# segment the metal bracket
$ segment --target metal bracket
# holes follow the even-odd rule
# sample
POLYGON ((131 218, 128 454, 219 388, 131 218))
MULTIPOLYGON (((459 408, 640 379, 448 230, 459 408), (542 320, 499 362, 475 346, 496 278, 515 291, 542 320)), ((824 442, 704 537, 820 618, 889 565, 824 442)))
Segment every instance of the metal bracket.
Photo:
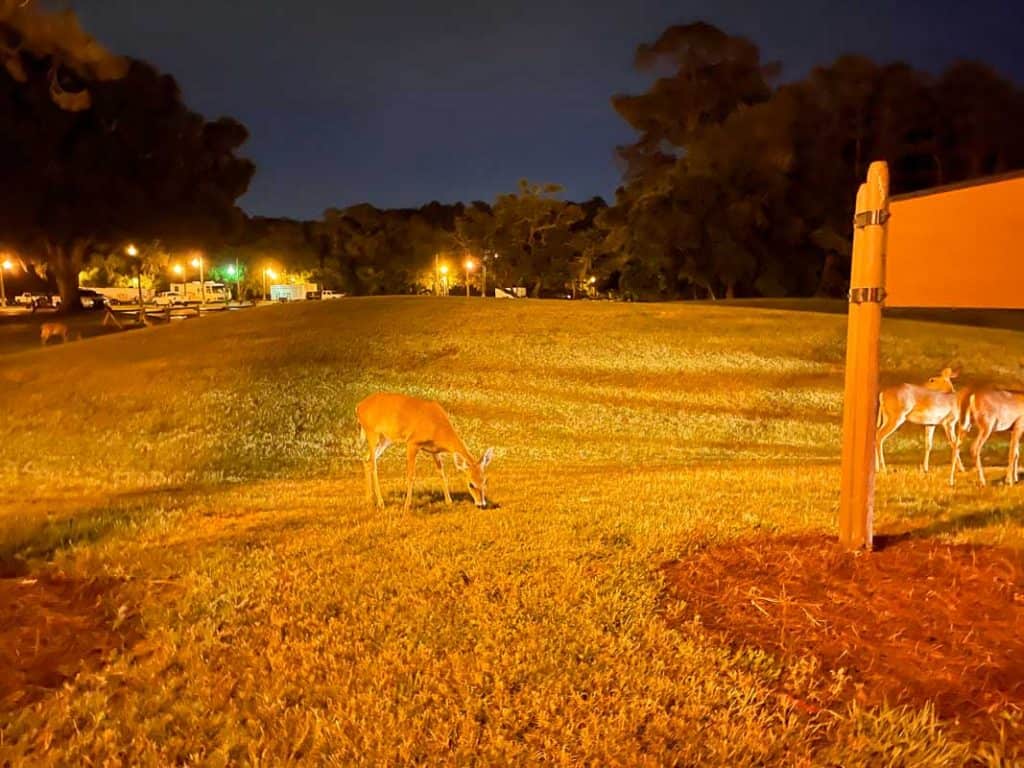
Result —
POLYGON ((891 216, 890 212, 885 209, 878 209, 876 210, 871 210, 858 213, 854 216, 854 227, 858 229, 864 228, 868 226, 881 225, 885 224, 891 216))
POLYGON ((861 288, 850 288, 848 298, 850 304, 875 303, 883 303, 887 293, 883 287, 863 287, 861 288))

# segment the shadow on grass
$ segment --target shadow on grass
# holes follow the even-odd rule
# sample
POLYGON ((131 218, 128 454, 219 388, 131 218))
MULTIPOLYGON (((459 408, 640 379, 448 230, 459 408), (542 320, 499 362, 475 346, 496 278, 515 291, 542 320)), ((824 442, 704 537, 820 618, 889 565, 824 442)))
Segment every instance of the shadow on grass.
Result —
POLYGON ((77 544, 97 542, 115 530, 129 527, 142 511, 139 507, 106 506, 92 509, 68 517, 10 521, 0 528, 0 577, 23 575, 29 571, 28 561, 38 559, 50 560, 58 551, 77 544))
MULTIPOLYGON (((888 308, 884 312, 886 318, 1011 330, 1024 330, 1024 311, 1016 310, 943 309, 888 308)), ((828 314, 847 314, 848 302, 837 299, 740 299, 716 302, 712 306, 731 307, 743 307, 757 309, 821 313, 828 314)))
POLYGON ((1024 507, 995 507, 979 510, 966 514, 934 521, 926 525, 902 531, 882 533, 874 537, 874 549, 882 550, 911 539, 924 539, 971 530, 983 529, 995 524, 1008 523, 1015 526, 1024 526, 1024 507))
POLYGON ((136 528, 154 509, 154 505, 165 508, 186 491, 181 487, 162 487, 126 491, 111 497, 107 504, 61 515, 25 515, 0 518, 0 578, 23 575, 31 570, 31 561, 50 560, 61 550, 77 545, 97 543, 115 532, 136 528))
MULTIPOLYGON (((439 489, 424 490, 418 491, 414 489, 410 512, 424 512, 428 514, 439 514, 446 510, 477 509, 468 493, 462 493, 452 488, 452 503, 449 507, 445 502, 443 491, 439 489)), ((385 492, 385 511, 392 510, 401 510, 405 500, 405 491, 385 492)), ((481 512, 489 512, 501 509, 501 505, 493 500, 488 500, 487 507, 477 510, 481 512)))

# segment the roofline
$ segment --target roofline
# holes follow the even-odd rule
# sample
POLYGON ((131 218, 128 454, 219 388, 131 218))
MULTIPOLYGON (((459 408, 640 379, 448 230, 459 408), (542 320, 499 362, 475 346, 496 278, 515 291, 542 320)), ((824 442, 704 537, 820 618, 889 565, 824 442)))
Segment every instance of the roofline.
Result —
POLYGON ((919 197, 945 193, 978 186, 1006 181, 1024 177, 1024 170, 1018 170, 1005 173, 975 178, 947 185, 891 196, 889 202, 898 202, 919 197))

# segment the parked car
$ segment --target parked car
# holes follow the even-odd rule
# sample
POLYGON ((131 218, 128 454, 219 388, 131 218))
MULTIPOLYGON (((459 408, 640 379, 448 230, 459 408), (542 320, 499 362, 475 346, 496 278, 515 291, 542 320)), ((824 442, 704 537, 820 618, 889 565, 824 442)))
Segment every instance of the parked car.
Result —
POLYGON ((338 299, 346 296, 347 294, 343 292, 330 290, 331 289, 324 289, 321 294, 321 300, 338 299))
POLYGON ((165 291, 156 294, 152 302, 159 306, 175 306, 185 304, 185 297, 180 293, 173 291, 165 291))
MULTIPOLYGON (((79 295, 80 301, 84 309, 103 309, 109 305, 109 299, 105 296, 92 289, 86 288, 79 288, 79 295)), ((58 296, 57 301, 53 306, 59 306, 60 301, 58 296)))
POLYGON ((36 308, 53 306, 57 308, 60 304, 60 300, 59 296, 52 296, 48 294, 25 292, 15 297, 14 302, 16 305, 36 308))

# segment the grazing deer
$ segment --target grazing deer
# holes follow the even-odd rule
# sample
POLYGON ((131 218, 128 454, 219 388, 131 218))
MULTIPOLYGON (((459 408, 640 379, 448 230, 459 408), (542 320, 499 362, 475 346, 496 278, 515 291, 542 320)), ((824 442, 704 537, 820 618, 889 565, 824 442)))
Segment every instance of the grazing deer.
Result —
POLYGON ((42 323, 40 334, 41 344, 46 345, 50 339, 59 337, 64 344, 68 341, 69 329, 65 323, 60 322, 42 323))
POLYGON ((367 500, 372 503, 375 495, 377 507, 384 508, 384 502, 378 475, 378 460, 389 445, 403 442, 407 447, 407 493, 403 510, 408 511, 411 501, 416 456, 421 451, 432 454, 442 479, 446 504, 452 504, 447 478, 442 460, 442 454, 451 453, 457 469, 467 475, 469 491, 477 507, 487 507, 486 494, 487 482, 485 471, 494 456, 494 448, 489 448, 478 461, 473 458, 453 428, 446 413, 437 402, 397 394, 379 393, 365 398, 356 407, 360 442, 366 441, 368 448, 368 454, 364 464, 367 484, 367 500))
POLYGON ((984 445, 993 432, 1010 431, 1009 454, 1006 476, 1006 484, 1013 485, 1017 480, 1021 438, 1024 433, 1024 392, 1008 390, 985 388, 973 392, 968 399, 966 411, 963 417, 962 431, 970 431, 973 422, 978 428, 978 433, 971 447, 971 452, 981 485, 986 484, 981 455, 984 445))
POLYGON ((876 469, 883 472, 886 468, 884 453, 884 442, 906 422, 925 425, 925 449, 923 469, 926 473, 929 469, 929 461, 936 427, 941 425, 953 451, 950 484, 955 484, 956 469, 965 470, 960 455, 958 429, 961 413, 961 400, 963 396, 955 392, 953 381, 959 374, 950 368, 944 368, 939 376, 930 378, 923 387, 907 383, 886 388, 880 392, 876 439, 876 469))

